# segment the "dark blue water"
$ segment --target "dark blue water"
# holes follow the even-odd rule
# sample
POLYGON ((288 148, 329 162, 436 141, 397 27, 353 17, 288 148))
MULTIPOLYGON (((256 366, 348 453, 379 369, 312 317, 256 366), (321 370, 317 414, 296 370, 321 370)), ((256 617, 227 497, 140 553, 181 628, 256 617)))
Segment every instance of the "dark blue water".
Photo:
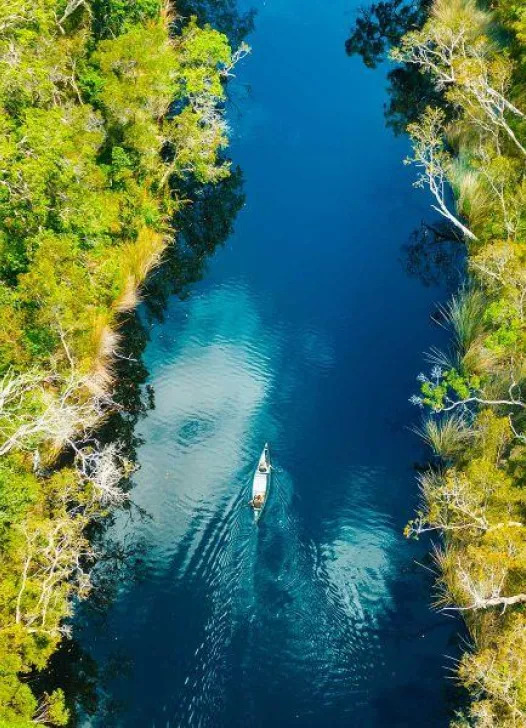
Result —
POLYGON ((427 212, 429 201, 411 186, 412 172, 402 165, 408 142, 393 137, 383 124, 384 69, 373 73, 344 55, 344 39, 360 0, 259 0, 252 57, 244 63, 232 88, 232 156, 244 171, 247 200, 233 235, 187 301, 171 300, 165 323, 154 328, 146 357, 157 405, 138 429, 144 440, 133 498, 151 518, 118 518, 110 536, 144 547, 141 578, 124 582, 103 623, 88 620, 78 626, 78 636, 101 668, 100 693, 110 697, 111 710, 85 719, 83 726, 144 728, 273 726, 350 727, 446 726, 449 710, 445 695, 447 655, 453 653, 451 622, 430 611, 431 590, 427 572, 413 562, 424 557, 426 545, 407 543, 401 532, 417 501, 413 465, 423 452, 408 428, 420 416, 408 402, 425 349, 438 340, 428 316, 440 291, 426 289, 403 271, 399 250, 427 212), (265 440, 270 441, 277 474, 261 527, 255 529, 247 503, 252 472, 265 440))

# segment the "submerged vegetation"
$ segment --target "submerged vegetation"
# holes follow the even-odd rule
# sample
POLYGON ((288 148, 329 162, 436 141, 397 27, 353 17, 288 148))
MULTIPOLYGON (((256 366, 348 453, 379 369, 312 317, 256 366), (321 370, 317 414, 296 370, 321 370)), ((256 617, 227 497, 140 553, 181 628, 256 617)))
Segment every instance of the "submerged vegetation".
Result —
POLYGON ((407 162, 418 167, 417 185, 429 189, 434 207, 452 229, 452 237, 466 242, 468 283, 439 312, 438 322, 451 331, 451 350, 430 352, 431 372, 419 376, 421 389, 412 401, 428 411, 421 433, 435 456, 427 471, 420 476, 422 507, 407 527, 408 536, 434 531, 442 536, 436 553, 439 608, 463 615, 472 639, 456 670, 458 680, 469 691, 470 703, 453 720, 454 727, 526 726, 526 256, 526 4, 509 0, 437 0, 410 5, 410 10, 397 0, 378 4, 362 17, 351 39, 350 51, 360 51, 370 65, 375 52, 391 46, 391 56, 398 64, 395 74, 410 80, 418 73, 415 89, 424 90, 418 107, 404 111, 396 85, 391 106, 410 134, 414 151, 407 162), (372 54, 364 39, 374 39, 372 54))
POLYGON ((86 536, 86 527, 128 498, 118 484, 132 469, 119 444, 101 445, 94 433, 116 408, 113 392, 114 363, 119 357, 119 330, 125 313, 135 307, 147 275, 160 264, 171 238, 171 221, 187 207, 189 186, 210 189, 226 180, 231 172, 220 151, 227 145, 227 127, 223 116, 224 84, 247 47, 233 53, 226 36, 188 16, 183 22, 158 0, 38 0, 11 0, 0 4, 0 628, 0 728, 24 728, 33 724, 64 725, 69 721, 62 690, 35 696, 26 677, 44 666, 68 630, 64 620, 70 613, 72 600, 90 593, 90 567, 97 555, 86 536))

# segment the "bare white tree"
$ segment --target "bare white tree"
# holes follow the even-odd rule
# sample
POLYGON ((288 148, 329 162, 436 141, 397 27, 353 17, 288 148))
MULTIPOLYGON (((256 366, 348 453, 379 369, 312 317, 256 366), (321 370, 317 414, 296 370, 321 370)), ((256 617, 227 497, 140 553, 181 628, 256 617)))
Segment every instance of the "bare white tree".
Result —
POLYGON ((91 431, 115 405, 109 396, 102 394, 94 395, 87 382, 77 374, 72 365, 70 375, 65 379, 58 376, 44 377, 36 371, 19 374, 8 372, 0 381, 0 456, 15 450, 24 450, 33 454, 34 467, 39 468, 39 446, 61 449, 66 446, 73 450, 78 478, 62 484, 55 505, 57 511, 53 519, 34 518, 17 526, 24 538, 23 558, 14 612, 15 623, 24 625, 28 631, 56 637, 67 634, 69 628, 57 621, 57 611, 62 614, 64 597, 73 594, 83 598, 91 589, 90 567, 96 556, 84 533, 87 523, 102 509, 122 505, 128 496, 119 486, 120 481, 133 470, 122 453, 123 449, 119 442, 101 447, 97 441, 86 440, 91 431))
POLYGON ((238 63, 251 53, 251 47, 247 43, 243 42, 240 45, 232 55, 230 63, 221 71, 222 75, 226 78, 230 78, 235 76, 232 71, 238 63))
MULTIPOLYGON (((454 398, 449 394, 449 390, 445 392, 439 401, 429 403, 435 413, 446 413, 460 409, 469 413, 469 407, 474 404, 479 405, 516 407, 526 410, 526 404, 522 399, 521 391, 515 371, 516 367, 515 360, 511 360, 510 367, 508 397, 496 398, 485 396, 483 388, 478 394, 471 393, 467 396, 454 398)), ((435 364, 429 376, 423 373, 418 376, 419 381, 427 383, 433 387, 439 387, 443 382, 444 373, 441 366, 435 364)), ((424 406, 425 400, 423 396, 413 395, 410 399, 410 403, 420 406, 424 406)), ((467 390, 472 392, 477 390, 467 390)))
POLYGON ((404 37, 400 46, 392 51, 392 59, 418 66, 422 71, 431 75, 438 90, 448 90, 448 98, 462 108, 472 121, 484 131, 493 134, 503 131, 518 149, 526 156, 526 150, 507 121, 506 113, 524 119, 524 113, 507 98, 511 75, 511 67, 508 61, 494 52, 488 39, 481 33, 476 33, 471 19, 467 16, 464 21, 450 25, 433 16, 421 31, 411 32, 404 37))
POLYGON ((428 107, 419 122, 409 125, 408 129, 413 145, 413 156, 406 159, 406 164, 413 164, 421 170, 414 185, 421 188, 428 188, 436 203, 431 206, 461 231, 464 236, 472 240, 476 240, 474 233, 461 222, 451 211, 446 202, 448 190, 448 172, 451 160, 444 148, 444 115, 441 110, 428 107))
POLYGON ((522 681, 519 677, 522 673, 523 668, 524 640, 524 629, 522 623, 511 626, 509 641, 500 647, 501 653, 500 659, 496 659, 496 650, 484 650, 476 652, 471 651, 464 655, 460 669, 463 682, 468 684, 470 688, 479 699, 474 706, 475 710, 471 712, 476 724, 480 728, 495 728, 503 724, 492 708, 491 702, 485 699, 490 695, 500 704, 506 705, 512 713, 512 722, 506 725, 519 727, 526 725, 526 713, 518 707, 524 703, 520 699, 520 692, 522 688, 522 681), (501 669, 504 664, 507 669, 501 669))
POLYGON ((509 398, 500 398, 494 399, 481 396, 470 396, 463 399, 453 400, 446 395, 444 405, 440 411, 443 412, 448 412, 460 407, 464 408, 471 404, 478 404, 492 406, 501 406, 518 407, 522 409, 526 409, 526 404, 516 394, 518 388, 518 384, 513 378, 508 389, 509 398))
POLYGON ((64 32, 62 28, 63 23, 78 9, 83 6, 90 16, 92 14, 91 9, 87 0, 69 0, 67 4, 63 14, 57 22, 62 32, 64 32))
POLYGON ((7 373, 0 381, 0 456, 4 456, 15 449, 30 450, 34 451, 41 442, 48 442, 58 450, 67 445, 72 445, 79 436, 90 431, 110 409, 116 406, 109 396, 101 393, 95 395, 89 391, 88 382, 74 372, 65 380, 57 376, 45 377, 40 372, 34 371, 21 374, 7 373))
POLYGON ((19 0, 3 0, 0 4, 0 32, 4 37, 10 29, 22 24, 26 24, 32 22, 38 10, 36 4, 27 0, 24 3, 19 0))
POLYGON ((15 608, 15 620, 17 624, 22 624, 31 632, 48 634, 57 637, 64 633, 63 628, 54 617, 48 618, 54 606, 64 598, 63 591, 57 587, 67 584, 67 591, 83 597, 89 593, 91 586, 90 576, 86 566, 94 560, 96 554, 83 534, 88 519, 79 514, 66 513, 61 517, 51 521, 24 523, 17 527, 25 536, 25 547, 23 567, 15 608))
POLYGON ((83 481, 93 486, 96 500, 104 507, 115 507, 122 506, 129 498, 128 494, 119 486, 123 479, 134 469, 122 453, 124 448, 121 443, 112 443, 100 448, 96 442, 94 447, 80 448, 76 450, 76 464, 78 473, 83 481))
POLYGON ((445 474, 429 471, 418 477, 423 507, 405 529, 406 536, 419 536, 427 532, 437 531, 443 533, 467 530, 480 533, 490 533, 507 528, 520 529, 525 527, 522 522, 515 520, 493 522, 488 516, 488 495, 492 485, 488 483, 487 492, 477 493, 470 482, 458 473, 452 472, 445 474), (432 504, 432 511, 428 509, 428 504, 432 504))
POLYGON ((508 573, 506 567, 497 567, 493 565, 485 564, 484 573, 475 578, 469 569, 465 567, 460 558, 457 559, 456 576, 457 582, 463 593, 467 602, 467 606, 447 606, 443 609, 450 611, 465 611, 486 609, 494 607, 502 607, 503 612, 509 606, 526 603, 526 593, 521 593, 507 596, 503 594, 508 573))

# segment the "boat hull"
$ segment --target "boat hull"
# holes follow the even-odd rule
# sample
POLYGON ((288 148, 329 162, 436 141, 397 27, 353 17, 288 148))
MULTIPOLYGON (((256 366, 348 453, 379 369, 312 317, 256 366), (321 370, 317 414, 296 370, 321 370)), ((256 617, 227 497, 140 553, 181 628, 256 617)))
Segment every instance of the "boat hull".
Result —
POLYGON ((260 457, 254 475, 252 487, 252 498, 251 502, 254 514, 254 521, 257 523, 260 519, 267 503, 271 478, 271 471, 270 454, 268 444, 266 444, 260 457))

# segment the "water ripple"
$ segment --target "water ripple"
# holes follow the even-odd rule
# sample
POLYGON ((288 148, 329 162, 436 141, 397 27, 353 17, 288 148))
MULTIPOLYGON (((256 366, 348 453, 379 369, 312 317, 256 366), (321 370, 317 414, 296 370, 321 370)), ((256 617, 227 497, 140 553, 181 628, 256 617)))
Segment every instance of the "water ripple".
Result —
MULTIPOLYGON (((153 357, 162 346, 162 356, 154 380, 156 407, 142 425, 145 443, 140 452, 141 469, 133 498, 152 516, 133 526, 133 537, 144 544, 144 592, 130 582, 122 591, 119 608, 126 617, 128 640, 145 641, 155 658, 155 674, 173 675, 174 684, 163 692, 171 698, 161 708, 150 702, 149 725, 227 728, 226 715, 236 715, 237 725, 260 725, 266 709, 263 698, 278 700, 286 685, 290 693, 282 724, 296 719, 307 726, 313 709, 345 715, 349 705, 367 703, 370 678, 382 663, 379 628, 392 609, 393 565, 389 555, 397 538, 390 520, 373 501, 373 492, 387 475, 377 469, 352 466, 330 485, 310 471, 308 489, 298 462, 294 475, 282 465, 279 443, 294 435, 294 422, 283 422, 269 404, 295 396, 294 375, 283 386, 274 379, 275 368, 286 374, 290 346, 295 346, 307 370, 320 377, 330 372, 334 356, 330 342, 311 324, 302 330, 286 330, 278 324, 268 333, 257 312, 262 305, 251 297, 242 282, 219 287, 181 307, 177 338, 153 341, 153 357), (255 527, 247 504, 253 470, 259 449, 267 437, 279 444, 273 450, 276 465, 270 499, 259 527, 255 527), (320 501, 314 534, 303 514, 312 511, 312 497, 320 501)), ((142 712, 132 725, 147 725, 142 712)))

